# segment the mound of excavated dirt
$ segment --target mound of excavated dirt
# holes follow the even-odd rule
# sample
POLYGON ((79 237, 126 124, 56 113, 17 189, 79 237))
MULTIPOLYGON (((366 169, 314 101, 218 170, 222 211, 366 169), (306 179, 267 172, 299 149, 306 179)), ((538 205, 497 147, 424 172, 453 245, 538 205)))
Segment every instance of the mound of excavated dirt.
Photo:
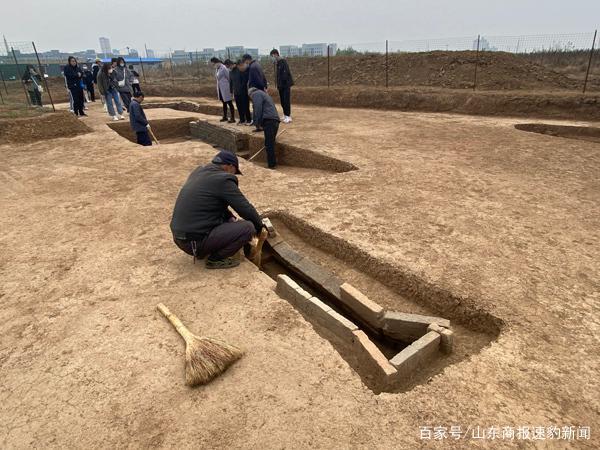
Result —
POLYGON ((36 117, 31 117, 12 119, 0 119, 0 143, 28 143, 42 140, 73 136, 90 132, 90 128, 72 114, 62 111, 60 112, 46 114, 36 117))
MULTIPOLYGON (((476 53, 471 51, 457 52, 448 52, 437 51, 424 53, 406 53, 389 55, 389 85, 394 86, 426 86, 446 88, 469 88, 473 86, 475 73, 476 53)), ((532 63, 524 57, 504 52, 481 52, 479 56, 477 79, 477 87, 483 89, 578 89, 582 86, 580 81, 573 80, 541 65, 532 63)), ((385 85, 385 55, 358 55, 356 56, 337 56, 330 59, 330 76, 332 85, 385 85)), ((290 65, 296 79, 300 85, 311 86, 327 86, 327 58, 297 58, 290 60, 290 65)), ((267 70, 267 76, 272 74, 267 70)))
MULTIPOLYGON (((388 56, 388 78, 389 86, 423 86, 439 88, 459 89, 472 88, 474 83, 476 60, 477 62, 477 88, 485 90, 547 90, 556 89, 581 91, 583 71, 578 76, 570 77, 554 69, 558 67, 532 61, 528 55, 519 55, 503 52, 481 52, 478 57, 476 51, 434 51, 417 53, 393 53, 388 56)), ((385 86, 386 79, 385 68, 385 54, 361 54, 360 55, 336 56, 329 59, 330 86, 385 86)), ((328 59, 321 57, 296 57, 287 59, 296 82, 296 86, 319 86, 323 87, 328 85, 328 59)), ((170 79, 171 73, 164 71, 160 74, 149 72, 146 80, 150 83, 165 81, 175 86, 179 85, 185 78, 199 80, 200 84, 214 83, 214 72, 209 65, 176 66, 174 83, 170 79)), ((600 77, 593 70, 588 85, 589 90, 600 89, 600 77)), ((267 78, 272 85, 274 81, 274 72, 271 63, 261 61, 267 78)))

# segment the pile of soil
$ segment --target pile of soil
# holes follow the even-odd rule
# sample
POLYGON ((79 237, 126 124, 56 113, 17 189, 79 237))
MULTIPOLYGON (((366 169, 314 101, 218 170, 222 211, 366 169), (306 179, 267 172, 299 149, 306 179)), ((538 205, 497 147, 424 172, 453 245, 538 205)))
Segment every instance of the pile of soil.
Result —
MULTIPOLYGON (((477 63, 477 88, 483 90, 566 90, 581 91, 586 68, 570 73, 565 72, 564 68, 551 64, 541 64, 538 56, 520 55, 504 52, 480 52, 478 56, 476 51, 435 51, 415 53, 391 53, 388 58, 388 86, 421 86, 451 89, 469 89, 473 87, 475 79, 475 67, 477 63)), ((328 63, 330 86, 340 86, 357 85, 382 87, 386 85, 386 59, 384 54, 336 55, 328 59, 324 57, 295 57, 287 59, 297 86, 317 86, 326 87, 328 83, 328 63)), ((211 65, 203 64, 195 64, 187 66, 175 66, 173 73, 165 69, 147 70, 147 83, 171 81, 171 75, 175 76, 174 85, 180 84, 183 79, 195 79, 198 84, 214 83, 214 71, 211 65)), ((600 90, 600 77, 597 70, 591 70, 588 90, 600 90)), ((269 60, 261 60, 267 79, 272 83, 274 79, 274 70, 269 60)))
POLYGON ((0 119, 0 143, 28 143, 43 140, 65 137, 71 137, 90 132, 91 129, 71 113, 63 111, 60 112, 44 114, 40 116, 11 119, 0 119))
MULTIPOLYGON (((434 51, 436 52, 391 54, 388 59, 389 73, 389 86, 426 86, 455 89, 473 88, 477 61, 477 88, 496 90, 557 89, 573 90, 581 88, 581 82, 568 77, 539 64, 528 61, 525 57, 504 52, 481 52, 478 58, 476 52, 469 51, 454 52, 434 51)), ((385 55, 373 54, 369 55, 343 56, 330 57, 330 81, 332 85, 358 85, 385 86, 385 55)), ((293 58, 289 60, 292 71, 299 84, 307 86, 327 86, 327 58, 293 58)), ((594 86, 600 86, 600 80, 596 80, 594 86)))

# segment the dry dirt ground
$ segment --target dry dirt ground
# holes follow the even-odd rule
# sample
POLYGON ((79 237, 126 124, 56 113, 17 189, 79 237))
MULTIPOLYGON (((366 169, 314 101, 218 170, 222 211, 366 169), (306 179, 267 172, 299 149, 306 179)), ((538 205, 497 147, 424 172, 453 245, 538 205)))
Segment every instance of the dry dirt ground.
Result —
MULTIPOLYGON (((374 394, 328 341, 272 290, 274 282, 248 262, 229 272, 209 272, 183 254, 172 244, 168 224, 176 194, 192 168, 209 161, 215 149, 200 142, 182 142, 142 149, 109 129, 97 104, 86 121, 93 133, 29 144, 1 145, 0 332, 0 447, 80 448, 161 446, 183 448, 379 448, 482 447, 599 448, 600 415, 599 350, 600 144, 514 130, 519 119, 307 107, 294 108, 294 120, 282 141, 353 162, 360 170, 337 174, 278 173, 242 160, 241 187, 260 210, 281 209, 366 251, 376 261, 386 262, 464 300, 464 304, 498 318, 504 325, 496 341, 407 392, 374 394), (195 332, 217 336, 245 348, 247 355, 212 384, 192 390, 183 384, 183 342, 154 308, 163 301, 195 332), (495 427, 591 427, 591 440, 471 440, 472 429, 495 427), (468 439, 435 441, 420 439, 423 426, 459 426, 468 439)), ((188 112, 148 109, 149 119, 200 116, 188 112)), ((378 301, 376 289, 368 293, 378 301)))

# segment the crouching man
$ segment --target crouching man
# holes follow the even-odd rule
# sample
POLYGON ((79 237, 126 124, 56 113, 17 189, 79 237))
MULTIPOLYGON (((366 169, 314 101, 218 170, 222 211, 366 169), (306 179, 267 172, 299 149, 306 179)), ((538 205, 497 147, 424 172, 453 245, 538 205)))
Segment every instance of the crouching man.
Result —
POLYGON ((222 150, 215 156, 210 164, 196 168, 190 175, 181 190, 177 198, 170 226, 176 245, 186 253, 200 259, 208 256, 205 267, 212 269, 231 268, 240 264, 240 260, 233 257, 240 249, 250 242, 255 234, 259 234, 264 226, 256 210, 239 190, 237 175, 241 175, 237 156, 230 152, 222 150), (233 209, 243 220, 237 220, 228 207, 233 209))

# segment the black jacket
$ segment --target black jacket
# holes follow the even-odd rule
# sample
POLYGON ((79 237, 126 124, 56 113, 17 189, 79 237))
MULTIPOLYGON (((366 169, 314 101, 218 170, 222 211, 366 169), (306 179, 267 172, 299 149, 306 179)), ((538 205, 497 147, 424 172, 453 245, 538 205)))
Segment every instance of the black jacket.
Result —
POLYGON ((97 80, 98 74, 100 70, 100 65, 96 64, 93 64, 92 68, 93 80, 94 83, 97 83, 97 80))
POLYGON ((230 207, 244 219, 252 221, 258 234, 261 230, 262 224, 260 217, 256 210, 239 190, 237 177, 223 170, 217 165, 212 163, 205 166, 201 166, 195 169, 190 175, 179 193, 175 206, 170 226, 174 237, 182 239, 200 239, 207 235, 212 229, 228 221, 232 214, 228 208, 230 207))
POLYGON ((258 62, 252 61, 249 66, 247 70, 249 79, 248 84, 248 88, 254 87, 260 90, 265 90, 268 84, 262 68, 258 62))
POLYGON ((276 72, 277 76, 277 89, 283 89, 288 88, 294 85, 293 77, 292 76, 288 63, 285 59, 281 58, 276 62, 277 68, 276 72))
POLYGON ((83 73, 83 80, 85 84, 88 88, 93 85, 94 81, 93 75, 91 71, 87 70, 84 70, 83 73))
POLYGON ((83 73, 79 66, 77 65, 73 67, 68 63, 64 68, 63 73, 66 80, 67 86, 70 89, 74 89, 81 88, 81 82, 83 73))
POLYGON ((129 112, 130 124, 134 133, 143 132, 147 130, 148 121, 146 117, 145 113, 140 103, 134 98, 130 103, 129 112))
POLYGON ((248 82, 249 74, 247 70, 242 72, 236 67, 231 70, 230 74, 230 78, 232 82, 233 92, 236 97, 248 95, 248 82))

